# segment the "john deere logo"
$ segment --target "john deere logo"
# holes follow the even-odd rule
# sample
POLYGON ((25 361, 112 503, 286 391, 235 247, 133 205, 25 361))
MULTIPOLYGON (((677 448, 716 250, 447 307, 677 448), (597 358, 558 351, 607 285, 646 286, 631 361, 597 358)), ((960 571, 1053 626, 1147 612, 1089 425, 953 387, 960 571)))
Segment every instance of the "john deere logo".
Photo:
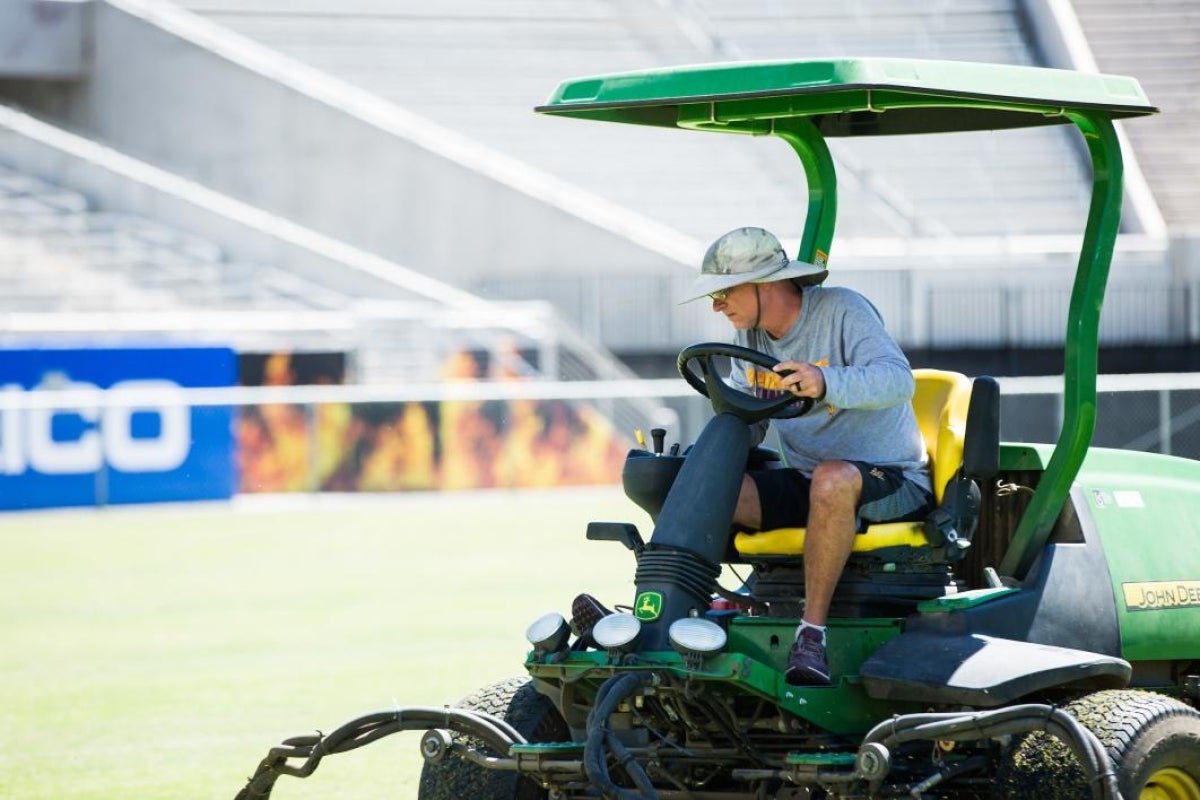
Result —
POLYGON ((638 595, 635 604, 635 617, 644 621, 651 621, 657 619, 660 615, 662 610, 663 598, 660 592, 643 592, 638 595))

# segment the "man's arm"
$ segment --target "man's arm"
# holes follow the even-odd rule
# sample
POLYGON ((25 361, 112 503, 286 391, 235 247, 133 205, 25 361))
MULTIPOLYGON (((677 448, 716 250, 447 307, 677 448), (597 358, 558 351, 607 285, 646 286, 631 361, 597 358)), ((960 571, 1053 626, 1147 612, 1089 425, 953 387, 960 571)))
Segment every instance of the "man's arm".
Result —
POLYGON ((847 366, 820 367, 825 381, 825 401, 835 407, 873 409, 887 408, 911 401, 915 387, 909 362, 885 328, 878 312, 864 297, 854 295, 849 297, 844 311, 842 334, 847 366))

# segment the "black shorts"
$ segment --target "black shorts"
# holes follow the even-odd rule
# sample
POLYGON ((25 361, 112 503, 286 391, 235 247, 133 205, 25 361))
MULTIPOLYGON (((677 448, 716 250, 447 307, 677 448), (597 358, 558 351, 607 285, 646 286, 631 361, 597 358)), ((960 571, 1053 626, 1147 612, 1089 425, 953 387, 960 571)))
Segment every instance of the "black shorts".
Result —
MULTIPOLYGON (((859 529, 863 529, 871 522, 923 520, 934 508, 934 500, 931 494, 921 486, 905 479, 902 469, 895 467, 881 467, 858 461, 847 461, 859 469, 862 476, 862 491, 858 507, 859 529)), ((808 519, 811 479, 796 469, 785 468, 749 472, 757 487, 761 506, 762 531, 783 528, 806 527, 808 519)))

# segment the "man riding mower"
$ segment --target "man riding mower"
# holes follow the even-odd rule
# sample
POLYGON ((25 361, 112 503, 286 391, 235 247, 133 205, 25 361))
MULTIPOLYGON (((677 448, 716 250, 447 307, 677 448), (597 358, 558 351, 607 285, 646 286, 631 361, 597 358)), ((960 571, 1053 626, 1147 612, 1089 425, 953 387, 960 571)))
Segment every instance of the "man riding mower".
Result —
POLYGON ((810 202, 795 262, 822 272, 828 264, 836 210, 835 171, 825 137, 941 133, 1066 124, 1079 129, 1093 168, 1092 199, 1065 329, 1063 427, 1054 445, 1000 443, 998 383, 936 370, 912 370, 911 402, 933 496, 932 509, 916 520, 865 520, 827 603, 827 686, 788 682, 789 654, 804 612, 809 531, 801 526, 733 531, 746 475, 781 468, 780 454, 757 445, 757 431, 767 419, 803 418, 819 392, 747 393, 725 381, 724 358, 774 376, 778 358, 743 345, 699 344, 679 354, 680 375, 712 402, 713 417, 685 452, 637 449, 628 454, 622 478, 626 492, 654 521, 648 542, 631 523, 592 522, 587 538, 620 542, 632 552, 636 588, 626 612, 581 599, 574 623, 555 610, 529 624, 526 676, 484 688, 454 708, 400 708, 362 717, 330 733, 287 740, 264 759, 239 798, 266 798, 279 775, 309 776, 323 758, 404 730, 423 730, 421 799, 480 798, 759 800, 905 798, 1200 800, 1200 547, 1200 464, 1187 459, 1089 447, 1095 423, 1099 315, 1120 218, 1122 167, 1114 120, 1155 113, 1134 79, 1024 67, 883 59, 708 64, 565 81, 539 111, 560 116, 782 138, 797 152, 808 180, 810 202), (736 591, 717 582, 725 565, 748 574, 736 591))

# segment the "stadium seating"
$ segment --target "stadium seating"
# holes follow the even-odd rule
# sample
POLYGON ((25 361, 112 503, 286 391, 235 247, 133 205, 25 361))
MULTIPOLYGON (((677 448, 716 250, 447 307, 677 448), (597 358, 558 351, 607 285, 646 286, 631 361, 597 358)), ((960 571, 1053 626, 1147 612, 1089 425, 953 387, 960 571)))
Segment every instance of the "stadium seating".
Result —
POLYGON ((1196 95, 1200 71, 1200 6, 1193 0, 1158 0, 1152 3, 1131 4, 1122 0, 1074 0, 1074 6, 1096 62, 1102 71, 1137 76, 1151 98, 1164 112, 1159 116, 1125 128, 1137 151, 1141 165, 1160 205, 1168 226, 1193 227, 1200 225, 1200 155, 1196 147, 1200 118, 1200 96, 1196 95))
POLYGON ((33 176, 0 166, 0 223, 6 291, 0 294, 0 312, 58 311, 147 311, 180 309, 315 309, 334 302, 328 290, 314 291, 297 278, 268 265, 229 261, 215 243, 138 216, 94 210, 83 194, 58 187, 33 176))
MULTIPOLYGON (((530 112, 564 76, 711 60, 865 55, 1034 63, 1017 0, 970 0, 947 2, 841 0, 804 7, 716 0, 685 3, 545 2, 503 6, 469 0, 442 3, 314 0, 299 5, 278 0, 247 0, 234 6, 221 0, 179 0, 184 7, 302 61, 705 241, 736 225, 756 222, 789 234, 797 233, 796 209, 803 207, 791 152, 778 141, 737 147, 726 141, 654 131, 624 130, 539 118, 530 112)), ((1059 233, 1077 231, 1086 211, 1081 164, 1065 130, 1044 130, 996 140, 985 134, 929 139, 833 143, 842 165, 841 236, 885 236, 1059 233), (978 199, 981 180, 991 200, 965 206, 963 176, 971 179, 970 196, 978 199), (1003 171, 990 168, 998 157, 1008 165, 1003 171)))
MULTIPOLYGON (((804 7, 730 0, 648 3, 547 1, 503 6, 472 0, 431 3, 408 0, 308 0, 301 4, 274 0, 176 0, 198 15, 702 242, 737 225, 762 224, 791 239, 799 234, 805 192, 791 152, 782 142, 760 139, 739 141, 540 117, 531 111, 563 77, 702 61, 862 55, 1045 64, 1021 0, 841 0, 804 7)), ((1016 131, 830 142, 839 166, 839 218, 831 281, 873 291, 889 324, 906 347, 969 346, 998 336, 1014 346, 1036 346, 1060 337, 1061 309, 1045 307, 1066 297, 1073 268, 1072 250, 1087 213, 1089 175, 1076 132, 1064 127, 1016 131), (958 310, 980 306, 973 297, 1009 292, 1013 305, 994 319, 958 310), (1023 289, 1004 287, 1000 273, 1037 274, 1040 285, 1023 289), (937 320, 924 316, 922 303, 940 309, 937 320), (911 301, 913 288, 930 294, 919 303, 911 301)), ((689 342, 724 335, 702 308, 674 309, 688 276, 620 274, 602 277, 564 262, 552 272, 488 276, 467 285, 487 297, 544 299, 608 348, 624 353, 667 352, 689 342)), ((1154 340, 1178 335, 1178 324, 1159 326, 1164 316, 1139 317, 1140 298, 1125 308, 1127 292, 1113 295, 1105 335, 1109 341, 1154 340)), ((1114 277, 1139 269, 1150 292, 1162 294, 1172 279, 1164 277, 1165 245, 1161 238, 1118 253, 1114 277)), ((1126 232, 1139 233, 1139 216, 1128 213, 1126 232)))
MULTIPOLYGON (((324 110, 311 147, 339 148, 336 131, 359 136, 364 128, 328 122, 342 107, 326 93, 358 86, 371 103, 344 106, 369 128, 393 110, 408 110, 515 159, 513 171, 528 163, 533 184, 563 180, 659 224, 657 230, 699 244, 738 224, 763 224, 794 240, 802 223, 803 189, 793 154, 779 140, 704 136, 540 117, 531 111, 564 76, 700 61, 866 55, 1042 63, 1022 0, 834 0, 797 11, 785 4, 714 0, 662 3, 556 0, 497 5, 479 0, 303 0, 177 0, 176 4, 222 27, 191 30, 175 21, 163 29, 188 40, 176 50, 211 46, 210 74, 233 75, 221 59, 251 66, 257 98, 264 78, 285 82, 295 63, 264 52, 261 44, 338 80, 288 83, 294 95, 319 87, 314 105, 324 110)), ((1026 131, 832 142, 839 165, 840 203, 831 282, 868 289, 905 347, 961 347, 998 339, 1012 347, 1037 346, 1061 337, 1061 316, 1087 200, 1088 178, 1076 134, 1065 127, 1026 131)), ((249 197, 250 204, 347 244, 477 297, 547 301, 586 338, 624 354, 665 354, 695 340, 724 337, 726 329, 700 305, 675 308, 690 271, 676 246, 663 269, 608 274, 557 256, 470 279, 453 274, 452 243, 424 232, 452 230, 452 224, 422 225, 424 207, 391 178, 369 186, 363 207, 409 210, 414 253, 384 251, 387 213, 364 215, 337 190, 310 202, 303 188, 312 166, 291 169, 301 148, 242 177, 234 167, 208 186, 237 199, 244 185, 275 187, 271 198, 249 197), (350 231, 347 218, 371 223, 350 231)), ((364 293, 333 269, 324 288, 296 271, 221 257, 225 241, 195 242, 186 234, 89 211, 86 240, 120 239, 130 289, 205 306, 339 307, 364 293), (161 263, 148 270, 130 250, 151 253, 161 263)), ((1108 342, 1178 340, 1186 310, 1147 315, 1144 309, 1165 292, 1196 288, 1194 277, 1170 271, 1161 237, 1118 248, 1113 283, 1136 273, 1138 287, 1116 286, 1104 320, 1108 342)), ((559 207, 526 185, 507 186, 475 204, 472 224, 496 225, 471 238, 524 254, 546 220, 586 223, 587 206, 559 207), (521 218, 495 224, 490 210, 505 205, 505 190, 525 203, 521 218)), ((240 164, 265 150, 260 142, 236 152, 225 143, 175 154, 148 136, 112 143, 112 120, 93 118, 96 139, 202 184, 215 162, 240 164)), ((459 168, 480 169, 477 163, 422 161, 421 180, 458 185, 459 168)), ((617 227, 577 247, 590 255, 616 244, 651 249, 617 227)), ((382 123, 373 147, 410 147, 414 144, 382 123)), ((1081 16, 1116 13, 1106 0, 1082 0, 1081 16)), ((1115 63, 1104 68, 1146 76, 1153 100, 1155 71, 1115 63)), ((1166 124, 1177 136, 1162 152, 1174 155, 1188 129, 1166 124)), ((402 362, 386 351, 363 359, 382 365, 402 362)), ((407 154, 389 163, 404 178, 407 154)), ((1194 58, 1184 42, 1170 58, 1194 58)), ((229 90, 243 74, 213 92, 235 98, 229 90)), ((1127 215, 1128 232, 1137 234, 1138 216, 1127 215)), ((206 113, 203 97, 187 113, 206 113)), ((1166 0, 1182 15, 1186 0, 1166 0)), ((136 39, 160 47, 158 34, 136 39)), ((112 245, 102 260, 117 264, 112 245)), ((284 111, 259 126, 291 117, 284 111)))

